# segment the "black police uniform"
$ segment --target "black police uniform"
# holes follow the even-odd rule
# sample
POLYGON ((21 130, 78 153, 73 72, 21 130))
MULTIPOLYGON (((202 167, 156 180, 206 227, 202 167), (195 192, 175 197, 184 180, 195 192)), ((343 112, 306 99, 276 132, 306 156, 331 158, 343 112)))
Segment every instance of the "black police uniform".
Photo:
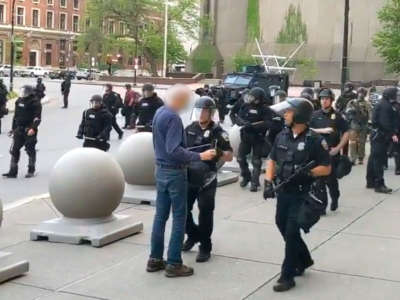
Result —
POLYGON ((12 125, 13 139, 13 143, 10 150, 11 157, 11 166, 10 171, 11 175, 17 174, 18 170, 18 164, 20 157, 20 149, 25 146, 26 152, 29 158, 28 167, 28 173, 34 174, 36 162, 36 150, 38 127, 41 121, 42 106, 40 100, 35 95, 31 95, 25 98, 18 98, 15 104, 15 111, 12 125), (35 131, 34 135, 28 137, 28 132, 31 128, 35 131))
POLYGON ((154 93, 153 96, 147 98, 143 98, 134 106, 133 113, 131 117, 131 121, 133 126, 137 127, 138 131, 143 132, 152 132, 152 122, 155 114, 158 109, 159 108, 164 105, 162 99, 158 97, 156 93, 154 93))
POLYGON ((2 131, 2 126, 1 120, 4 116, 8 114, 7 103, 7 96, 8 92, 6 87, 1 81, 0 86, 0 135, 2 131))
POLYGON ((351 90, 343 93, 337 100, 335 106, 338 112, 342 114, 344 114, 347 107, 347 104, 352 100, 357 99, 357 94, 355 91, 351 90))
MULTIPOLYGON (((395 173, 396 175, 400 175, 400 143, 393 143, 393 153, 395 161, 395 173)), ((397 136, 400 140, 400 103, 396 103, 394 106, 397 114, 396 121, 396 130, 397 136)))
POLYGON ((78 138, 85 138, 84 142, 83 147, 87 147, 96 148, 103 151, 108 151, 110 147, 109 142, 108 144, 112 123, 112 115, 106 108, 102 107, 98 109, 92 108, 84 111, 77 135, 78 138))
POLYGON ((223 88, 218 88, 214 93, 215 96, 214 97, 216 104, 219 116, 219 119, 222 124, 225 120, 226 115, 229 111, 227 107, 228 104, 226 100, 226 96, 225 91, 223 88))
POLYGON ((62 107, 67 108, 68 106, 68 101, 71 85, 71 81, 69 77, 62 82, 61 87, 61 91, 63 96, 63 100, 64 106, 62 107))
MULTIPOLYGON (((324 134, 322 135, 327 142, 330 149, 337 146, 340 143, 342 135, 349 130, 349 126, 346 120, 337 112, 332 107, 328 112, 324 112, 322 109, 314 112, 311 120, 310 127, 316 129, 331 127, 335 131, 331 134, 324 134)), ((331 199, 332 202, 331 207, 334 211, 337 207, 340 195, 339 184, 335 171, 340 155, 340 154, 332 157, 331 166, 332 164, 332 171, 330 176, 318 180, 316 186, 316 193, 318 198, 323 201, 326 207, 328 203, 328 198, 326 186, 328 186, 331 199)))
MULTIPOLYGON (((384 93, 384 97, 374 109, 372 119, 372 125, 373 129, 370 136, 371 146, 371 153, 368 160, 367 171, 367 187, 374 188, 380 188, 385 186, 384 175, 384 168, 389 144, 393 135, 397 133, 396 119, 398 116, 394 106, 390 103, 388 98, 385 98, 385 90, 384 93)), ((396 98, 397 88, 392 88, 394 100, 396 98)))
POLYGON ((237 108, 234 109, 231 116, 234 120, 234 123, 242 127, 241 132, 241 141, 239 147, 237 160, 241 170, 241 176, 246 180, 251 181, 253 186, 258 187, 262 164, 262 160, 266 138, 266 131, 277 124, 273 121, 275 114, 263 103, 256 104, 243 102, 243 103, 238 110, 237 114, 235 114, 237 108), (252 157, 253 173, 251 174, 247 160, 247 156, 252 152, 252 157), (253 124, 258 122, 258 124, 253 124))
MULTIPOLYGON (((213 229, 213 215, 215 204, 215 199, 217 184, 217 164, 219 157, 209 162, 197 162, 189 167, 188 211, 186 226, 186 232, 189 239, 196 242, 200 242, 200 250, 209 253, 212 248, 211 237, 213 229), (194 178, 191 174, 191 169, 203 164, 207 166, 205 169, 211 173, 202 175, 207 178, 205 182, 198 182, 198 178, 194 178), (199 218, 198 225, 195 224, 192 213, 193 205, 197 198, 199 210, 199 218)), ((218 149, 222 151, 232 151, 228 134, 217 124, 212 121, 206 129, 202 129, 198 122, 194 122, 185 129, 188 148, 197 147, 191 151, 202 152, 212 148, 210 145, 216 144, 218 149)))
MULTIPOLYGON (((296 274, 296 270, 303 270, 314 264, 309 251, 301 236, 298 220, 298 215, 305 198, 310 190, 314 179, 309 176, 305 176, 301 174, 280 189, 277 194, 276 224, 286 244, 285 249, 285 258, 282 267, 281 279, 289 281, 293 279, 296 274)), ((290 128, 285 128, 277 137, 270 154, 270 159, 276 162, 276 176, 278 181, 284 181, 293 174, 298 167, 304 166, 313 161, 315 165, 330 166, 330 159, 326 142, 321 136, 308 129, 295 137, 290 128)))
POLYGON ((123 133, 117 122, 116 117, 122 105, 122 101, 120 95, 117 93, 113 91, 106 93, 103 96, 103 103, 104 105, 112 115, 112 127, 118 134, 120 138, 122 137, 123 133))
POLYGON ((45 93, 46 89, 45 85, 41 82, 40 83, 38 82, 35 88, 35 92, 38 99, 40 100, 44 98, 45 97, 45 93))

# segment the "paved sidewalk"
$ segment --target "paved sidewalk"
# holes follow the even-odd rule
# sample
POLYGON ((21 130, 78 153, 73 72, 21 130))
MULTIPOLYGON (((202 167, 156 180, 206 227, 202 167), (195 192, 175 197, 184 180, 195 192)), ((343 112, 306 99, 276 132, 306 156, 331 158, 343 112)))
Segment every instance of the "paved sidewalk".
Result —
MULTIPOLYGON (((279 275, 284 244, 274 224, 275 201, 264 202, 260 193, 254 194, 242 190, 237 184, 219 188, 217 196, 214 241, 214 255, 209 263, 195 264, 196 251, 184 255, 185 262, 195 268, 195 275, 189 278, 171 279, 164 277, 163 273, 149 274, 144 271, 149 251, 149 241, 154 209, 148 206, 122 205, 117 210, 122 214, 129 214, 144 222, 144 232, 101 248, 93 248, 88 245, 71 245, 29 241, 29 230, 42 221, 59 215, 48 199, 39 199, 5 211, 4 223, 0 230, 0 250, 14 253, 16 257, 30 261, 30 272, 25 276, 13 280, 0 286, 0 300, 31 300, 35 299, 54 300, 116 299, 126 300, 147 299, 219 299, 230 300, 235 299, 356 300, 398 300, 400 292, 400 202, 399 191, 389 196, 375 194, 364 187, 365 166, 356 166, 351 176, 341 182, 343 195, 339 212, 328 213, 306 238, 308 245, 313 249, 314 267, 302 278, 296 279, 297 287, 285 294, 272 293, 272 286, 279 275)), ((399 177, 393 176, 393 165, 387 173, 388 186, 400 189, 399 177)))

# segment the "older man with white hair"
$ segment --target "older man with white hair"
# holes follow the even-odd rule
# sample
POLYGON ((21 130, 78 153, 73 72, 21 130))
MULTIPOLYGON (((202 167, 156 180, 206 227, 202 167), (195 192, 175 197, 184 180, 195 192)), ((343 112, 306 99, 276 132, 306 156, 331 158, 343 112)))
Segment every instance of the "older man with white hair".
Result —
POLYGON ((167 90, 166 101, 166 105, 158 109, 153 120, 153 141, 156 159, 156 183, 157 189, 156 212, 154 219, 151 241, 151 252, 147 267, 147 272, 153 272, 164 270, 167 277, 177 277, 193 275, 193 269, 183 264, 181 254, 185 230, 187 203, 187 166, 191 161, 208 160, 212 160, 216 155, 216 150, 210 150, 200 153, 192 152, 185 149, 186 145, 183 124, 179 114, 186 107, 193 96, 192 91, 187 87, 183 85, 176 85, 167 90), (169 216, 172 207, 173 222, 166 263, 163 259, 165 226, 169 216))

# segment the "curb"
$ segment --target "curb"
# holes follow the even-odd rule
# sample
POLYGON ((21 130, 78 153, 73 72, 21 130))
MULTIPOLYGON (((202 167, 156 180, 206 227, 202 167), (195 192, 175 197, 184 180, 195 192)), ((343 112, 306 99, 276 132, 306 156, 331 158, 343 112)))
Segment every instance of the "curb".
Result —
POLYGON ((21 199, 13 202, 9 204, 3 205, 3 211, 9 211, 15 209, 19 207, 37 200, 43 200, 49 198, 50 196, 47 192, 46 194, 42 194, 34 196, 21 199))

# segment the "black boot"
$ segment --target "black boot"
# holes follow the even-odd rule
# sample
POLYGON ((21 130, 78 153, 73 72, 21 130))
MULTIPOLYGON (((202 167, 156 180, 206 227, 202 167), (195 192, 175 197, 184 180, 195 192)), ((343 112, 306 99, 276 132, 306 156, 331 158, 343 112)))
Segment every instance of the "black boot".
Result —
POLYGON ((35 166, 28 166, 28 172, 25 176, 25 178, 31 178, 35 176, 35 166))
POLYGON ((244 188, 245 187, 246 187, 251 180, 249 180, 251 179, 247 177, 243 177, 241 182, 240 183, 240 187, 244 188))
POLYGON ((191 250, 195 245, 198 241, 194 239, 190 238, 188 238, 184 243, 182 249, 183 252, 187 252, 191 250))
POLYGON ((3 177, 8 178, 17 178, 18 172, 18 165, 14 158, 12 158, 11 161, 10 165, 10 169, 8 173, 6 173, 2 174, 3 177))
POLYGON ((330 209, 332 210, 330 211, 336 211, 338 208, 338 199, 332 199, 331 205, 330 209))
POLYGON ((285 280, 287 279, 280 278, 277 282, 273 287, 273 290, 276 292, 284 292, 289 290, 295 287, 295 282, 293 279, 285 280))
POLYGON ((386 194, 390 194, 394 191, 393 190, 389 188, 384 185, 382 185, 380 186, 375 188, 375 192, 378 193, 386 194))
POLYGON ((209 251, 205 251, 200 249, 198 254, 196 258, 196 262, 201 263, 206 262, 210 259, 211 255, 209 251))

